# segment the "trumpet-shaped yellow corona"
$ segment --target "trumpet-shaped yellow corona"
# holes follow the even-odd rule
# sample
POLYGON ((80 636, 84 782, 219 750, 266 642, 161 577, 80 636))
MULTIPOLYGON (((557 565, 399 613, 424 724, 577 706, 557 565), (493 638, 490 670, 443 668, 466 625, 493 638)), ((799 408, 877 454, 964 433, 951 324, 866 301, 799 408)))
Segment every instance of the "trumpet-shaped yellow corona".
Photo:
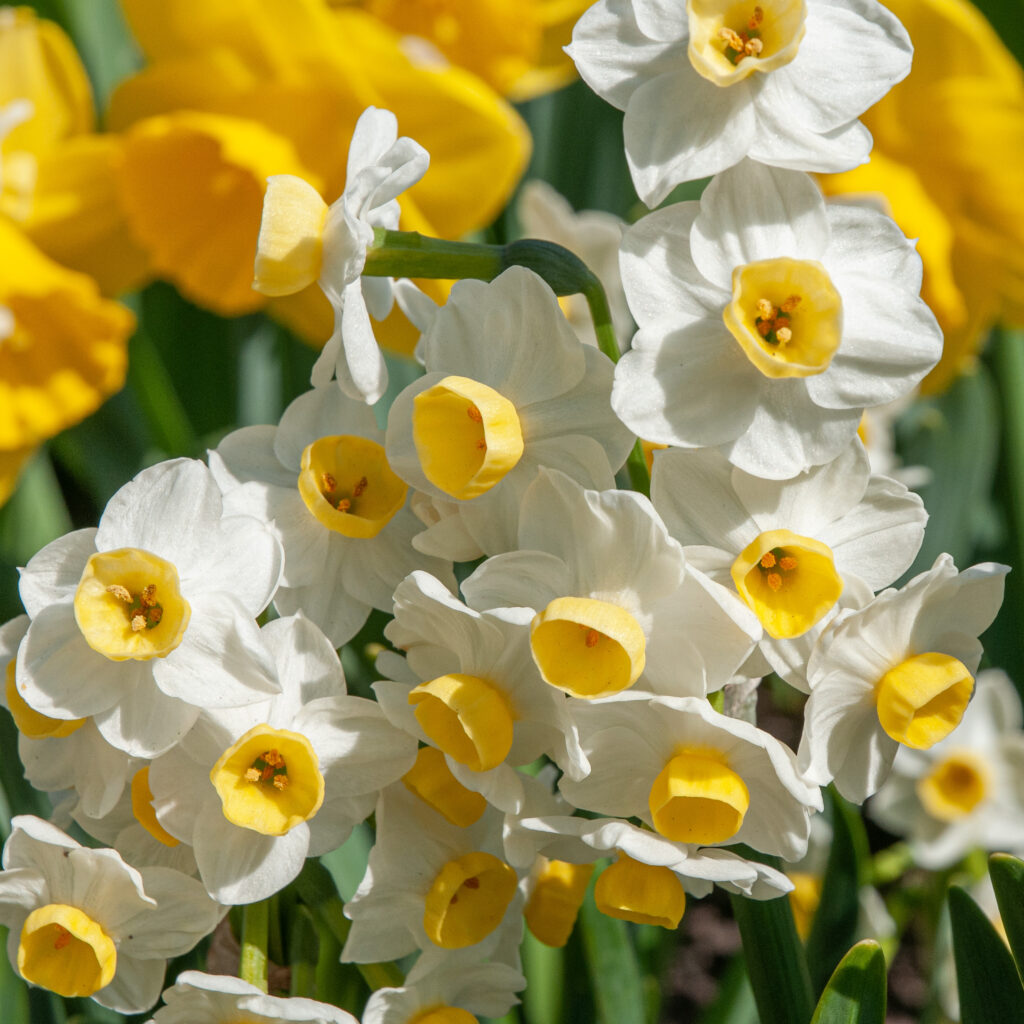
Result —
POLYGON ((953 822, 967 815, 990 795, 992 783, 992 770, 984 757, 974 751, 964 749, 955 751, 935 765, 929 773, 916 783, 916 792, 927 812, 933 817, 946 822, 953 822))
POLYGON ((831 550, 824 543, 784 530, 763 532, 741 552, 731 567, 732 578, 741 597, 757 616, 768 634, 774 638, 793 638, 805 633, 832 609, 842 593, 843 583, 835 568, 831 550))
POLYGON ((169 561, 142 549, 123 548, 92 555, 88 560, 74 598, 74 611, 77 624, 90 647, 111 660, 146 660, 167 656, 181 643, 189 622, 191 611, 189 604, 180 594, 177 570, 169 561))
POLYGON ((403 785, 439 813, 452 824, 461 827, 467 827, 475 823, 483 814, 487 806, 487 801, 482 795, 463 786, 454 776, 448 766, 443 752, 435 747, 423 747, 418 752, 414 765, 402 778, 403 785))
POLYGON ((465 674, 453 673, 416 686, 409 693, 408 701, 414 707, 417 720, 427 735, 444 753, 475 771, 486 771, 502 763, 509 752, 513 741, 514 721, 512 709, 505 694, 488 680, 465 674))
POLYGON ((617 605, 590 598, 563 597, 555 599, 534 617, 531 626, 531 652, 545 682, 576 697, 598 698, 622 691, 635 683, 645 667, 645 636, 642 628, 631 614, 617 605))
POLYGON ((324 781, 316 754, 307 738, 301 734, 258 724, 246 733, 222 754, 210 772, 210 778, 221 800, 224 817, 234 824, 270 836, 283 835, 297 825, 314 817, 322 805, 324 794, 324 781))
POLYGON ((667 867, 644 864, 620 852, 616 861, 602 872, 595 885, 594 894, 595 904, 601 912, 609 916, 640 924, 652 924, 668 929, 676 929, 684 913, 686 900, 683 887, 677 876, 667 867))
POLYGON ((323 526, 346 537, 367 539, 377 536, 405 504, 408 487, 391 469, 382 446, 372 440, 352 435, 333 435, 321 438, 307 446, 302 455, 298 489, 308 509, 323 526))
POLYGON ((896 741, 917 749, 927 749, 949 734, 960 722, 974 689, 974 677, 958 659, 943 653, 927 652, 908 658, 888 671, 879 682, 876 692, 878 718, 885 732, 896 741))
POLYGON ((409 1020, 408 1024, 478 1024, 476 1017, 464 1009, 447 1005, 438 1005, 422 1011, 409 1020))
POLYGON ((28 981, 50 990, 66 998, 91 996, 110 983, 115 975, 117 957, 115 945, 101 925, 77 907, 63 904, 49 904, 31 911, 22 928, 17 953, 18 972, 28 981))
POLYGON ((525 921, 533 935, 544 944, 556 948, 563 947, 568 941, 584 898, 589 880, 593 871, 593 864, 574 864, 563 861, 542 858, 543 864, 535 876, 534 888, 524 912, 525 921))
POLYGON ((681 751, 668 762, 653 782, 649 796, 649 807, 655 830, 673 841, 700 844, 724 843, 739 831, 749 806, 749 791, 743 779, 729 767, 725 756, 715 750, 701 748, 681 751))
POLYGON ((485 493, 499 483, 518 463, 524 450, 522 429, 515 405, 489 386, 464 377, 448 376, 414 398, 413 419, 413 438, 422 469, 428 480, 445 493, 460 500, 469 500, 485 493))
POLYGON ((157 818, 153 804, 153 794, 149 784, 149 765, 145 765, 134 774, 130 788, 132 812, 139 823, 151 836, 164 846, 171 848, 178 846, 179 841, 164 829, 157 818))
POLYGON ((787 64, 795 58, 805 32, 806 6, 804 0, 688 0, 689 36, 688 55, 694 69, 703 77, 717 86, 727 87, 757 72, 769 72, 787 64))
POLYGON ((753 365, 768 378, 808 377, 822 373, 828 368, 842 338, 842 302, 824 267, 816 261, 778 258, 754 262, 736 268, 733 272, 733 298, 723 311, 724 323, 753 365))
POLYGON ((501 921, 515 893, 517 882, 516 873, 510 866, 489 853, 474 851, 446 863, 434 880, 426 897, 423 922, 427 936, 434 944, 447 949, 459 949, 479 942, 493 931, 501 921))

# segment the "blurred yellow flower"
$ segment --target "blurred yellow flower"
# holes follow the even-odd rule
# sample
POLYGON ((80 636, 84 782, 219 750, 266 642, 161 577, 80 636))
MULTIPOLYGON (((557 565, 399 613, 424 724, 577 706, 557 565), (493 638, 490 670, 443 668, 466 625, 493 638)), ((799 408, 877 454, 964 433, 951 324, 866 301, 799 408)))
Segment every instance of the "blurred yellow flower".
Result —
POLYGON ((33 447, 94 411, 106 397, 123 387, 127 363, 127 340, 134 328, 135 317, 121 305, 101 297, 93 279, 65 268, 50 260, 8 222, 0 218, 0 496, 8 492, 14 475, 33 447))
POLYGON ((852 171, 822 178, 822 186, 829 195, 882 193, 893 216, 909 237, 917 237, 925 268, 923 295, 937 316, 946 337, 941 361, 921 385, 926 394, 945 390, 958 374, 971 367, 989 329, 997 321, 1024 325, 1024 74, 999 37, 979 12, 965 0, 886 0, 886 5, 903 21, 916 47, 911 75, 862 117, 874 136, 875 146, 870 163, 852 171))
POLYGON ((593 0, 423 0, 414 4, 406 0, 329 0, 336 7, 360 7, 399 32, 425 39, 452 63, 473 72, 498 91, 518 102, 568 84, 575 76, 575 67, 561 48, 570 42, 573 24, 593 0))
MULTIPOLYGON (((401 132, 423 145, 431 155, 431 170, 402 200, 402 228, 453 238, 486 225, 500 211, 517 182, 529 153, 529 135, 516 111, 475 76, 457 67, 442 67, 406 55, 400 35, 359 9, 332 10, 325 0, 291 0, 286 6, 269 0, 121 0, 125 16, 151 64, 121 84, 111 97, 108 122, 113 129, 130 130, 121 174, 131 225, 165 275, 197 302, 226 316, 248 311, 268 301, 240 285, 251 276, 266 175, 277 173, 295 174, 315 184, 324 196, 344 191, 348 145, 357 117, 371 104, 395 111, 401 132), (181 125, 187 122, 195 129, 197 114, 221 144, 217 161, 181 125)), ((271 312, 321 344, 331 334, 330 308, 314 288, 270 303, 271 312)))
POLYGON ((121 139, 111 135, 94 134, 93 96, 86 72, 70 40, 56 24, 37 17, 30 8, 0 8, 0 109, 12 103, 28 103, 31 114, 2 139, 3 187, 0 196, 0 213, 16 221, 24 233, 52 259, 96 278, 105 294, 114 294, 138 286, 148 274, 147 259, 130 237, 117 194, 114 171, 121 158, 121 139))

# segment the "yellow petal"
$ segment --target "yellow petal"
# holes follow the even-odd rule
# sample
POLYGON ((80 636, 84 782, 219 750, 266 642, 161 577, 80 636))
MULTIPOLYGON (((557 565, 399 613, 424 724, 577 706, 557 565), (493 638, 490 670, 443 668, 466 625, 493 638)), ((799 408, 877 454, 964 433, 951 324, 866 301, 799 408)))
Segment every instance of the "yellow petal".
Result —
POLYGON ((515 870, 488 852, 474 851, 446 863, 433 881, 425 899, 423 925, 428 937, 434 944, 446 949, 459 949, 479 942, 493 931, 501 921, 515 893, 517 882, 515 870))
POLYGON ((117 960, 116 946, 101 925, 79 908, 63 904, 49 904, 31 911, 23 925, 17 950, 17 967, 23 978, 67 998, 90 996, 113 981, 117 960))
POLYGON ((895 741, 917 749, 927 749, 949 734, 960 722, 974 689, 974 677, 959 660, 943 653, 927 652, 908 658, 888 671, 878 683, 876 694, 878 717, 884 731, 895 741))
POLYGON ((671 929, 677 928, 685 909, 685 892, 677 876, 668 867, 644 864, 620 852, 616 861, 602 872, 595 885, 594 897, 597 908, 608 916, 640 924, 649 924, 671 929))
POLYGON ((21 471, 35 451, 35 446, 27 446, 7 451, 0 451, 0 507, 11 497, 16 488, 21 471))
POLYGON ((93 97, 87 74, 70 40, 54 22, 38 18, 29 7, 0 7, 0 108, 17 99, 27 99, 33 104, 33 116, 13 130, 3 143, 3 153, 26 150, 36 154, 43 152, 59 140, 92 130, 94 123, 93 97))
POLYGON ((593 864, 572 864, 567 862, 542 858, 542 867, 536 872, 533 890, 524 912, 525 921, 533 935, 546 945, 557 948, 564 946, 568 941, 584 899, 588 883, 594 868, 593 864))
POLYGON ((123 386, 127 359, 126 342, 136 323, 132 314, 120 305, 100 297, 94 280, 66 269, 48 259, 11 225, 0 219, 0 304, 13 316, 13 332, 0 340, 0 450, 24 449, 49 437, 93 412, 105 398, 123 386))
POLYGON ((105 294, 112 295, 138 288, 149 276, 148 260, 144 251, 131 236, 117 191, 116 174, 123 152, 124 139, 115 135, 80 135, 57 144, 36 158, 31 192, 28 197, 0 197, 0 209, 17 221, 26 235, 48 255, 62 264, 92 276, 105 294))

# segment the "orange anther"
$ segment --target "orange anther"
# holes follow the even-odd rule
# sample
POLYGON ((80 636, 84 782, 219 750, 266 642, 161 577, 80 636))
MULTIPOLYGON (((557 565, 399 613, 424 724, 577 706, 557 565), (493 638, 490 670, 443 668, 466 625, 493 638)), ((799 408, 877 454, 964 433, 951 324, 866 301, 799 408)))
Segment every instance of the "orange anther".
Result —
POLYGON ((131 617, 131 628, 133 632, 139 632, 146 628, 147 624, 146 616, 140 612, 138 612, 131 617))
POLYGON ((754 10, 748 22, 748 27, 752 30, 756 29, 763 21, 764 14, 763 9, 759 6, 755 6, 754 10))
POLYGON ((779 562, 780 566, 783 570, 790 571, 794 570, 797 566, 797 560, 794 556, 788 555, 782 557, 779 562))
POLYGON ((792 332, 790 328, 782 326, 776 329, 776 337, 780 343, 788 343, 792 338, 792 332))
POLYGON ((482 423, 483 418, 481 413, 475 405, 470 405, 467 409, 467 416, 473 421, 477 423, 482 423))
POLYGON ((261 778, 261 774, 260 770, 254 767, 250 767, 245 771, 244 776, 247 781, 254 783, 259 782, 261 778))
POLYGON ((156 588, 155 584, 149 584, 144 588, 139 597, 140 603, 144 608, 152 607, 157 599, 155 598, 156 588))
POLYGON ((589 629, 586 634, 585 641, 586 647, 591 648, 595 647, 598 643, 600 638, 600 633, 594 629, 589 629))
POLYGON ((158 605, 155 605, 149 609, 147 615, 148 622, 151 626, 155 626, 161 621, 163 613, 162 607, 158 605))
POLYGON ((368 485, 368 479, 364 476, 358 481, 353 490, 353 497, 359 497, 366 489, 368 485))
POLYGON ((770 320, 761 320, 756 326, 759 334, 763 337, 767 337, 773 330, 773 322, 770 320))
POLYGON ((487 446, 485 441, 483 439, 476 441, 476 448, 480 450, 486 450, 487 446))
POLYGON ((54 944, 54 949, 62 949, 69 945, 72 937, 70 932, 67 930, 58 926, 58 934, 54 944))
POLYGON ((467 889, 475 890, 479 888, 480 884, 479 878, 475 877, 469 877, 463 884, 467 889))
POLYGON ((777 311, 770 301, 764 298, 757 299, 756 306, 759 315, 762 319, 769 320, 774 319, 777 311))
POLYGON ((262 758, 266 764, 276 768, 285 766, 285 761, 283 757, 275 747, 263 753, 262 758))
POLYGON ((132 600, 131 594, 124 585, 114 584, 106 587, 106 591, 119 600, 130 604, 132 600))
POLYGON ((272 785, 280 791, 285 790, 290 784, 288 776, 284 774, 274 776, 272 785))
POLYGON ((776 572, 771 572, 765 577, 767 585, 775 592, 778 592, 782 586, 782 578, 780 574, 776 572))
POLYGON ((765 569, 770 569, 776 566, 776 558, 772 551, 768 551, 761 557, 760 562, 761 567, 765 569))
POLYGON ((787 313, 792 313, 801 302, 801 296, 797 295, 791 295, 781 304, 781 311, 787 313))
POLYGON ((324 472, 321 477, 321 482, 324 492, 333 492, 337 486, 336 480, 330 473, 324 472))
POLYGON ((343 512, 348 512, 351 506, 351 500, 344 498, 338 500, 338 502, 336 507, 338 511, 343 512))

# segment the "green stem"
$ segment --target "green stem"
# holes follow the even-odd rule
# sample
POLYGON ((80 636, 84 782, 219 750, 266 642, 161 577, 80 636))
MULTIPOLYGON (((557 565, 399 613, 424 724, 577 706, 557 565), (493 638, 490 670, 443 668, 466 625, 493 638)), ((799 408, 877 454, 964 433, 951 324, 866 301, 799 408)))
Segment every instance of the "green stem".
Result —
MULTIPOLYGON (((303 902, 313 911, 317 918, 337 940, 340 946, 344 945, 351 927, 351 922, 344 914, 344 904, 339 895, 329 872, 318 860, 308 859, 296 882, 296 889, 303 902)), ((404 982, 404 975, 394 963, 355 964, 371 990, 387 987, 400 987, 404 982)))
POLYGON ((240 978, 264 991, 268 992, 267 969, 267 950, 269 934, 269 899, 243 906, 241 945, 240 978))
MULTIPOLYGON (((583 294, 589 306, 599 349, 615 364, 621 356, 605 292, 598 277, 571 251, 555 243, 534 239, 523 239, 502 246, 435 239, 412 232, 394 231, 380 228, 375 230, 374 244, 367 252, 363 275, 434 279, 477 279, 489 281, 511 266, 524 266, 541 276, 557 295, 583 294)), ((627 460, 627 469, 633 489, 645 495, 650 494, 650 478, 641 444, 637 441, 627 460)))

